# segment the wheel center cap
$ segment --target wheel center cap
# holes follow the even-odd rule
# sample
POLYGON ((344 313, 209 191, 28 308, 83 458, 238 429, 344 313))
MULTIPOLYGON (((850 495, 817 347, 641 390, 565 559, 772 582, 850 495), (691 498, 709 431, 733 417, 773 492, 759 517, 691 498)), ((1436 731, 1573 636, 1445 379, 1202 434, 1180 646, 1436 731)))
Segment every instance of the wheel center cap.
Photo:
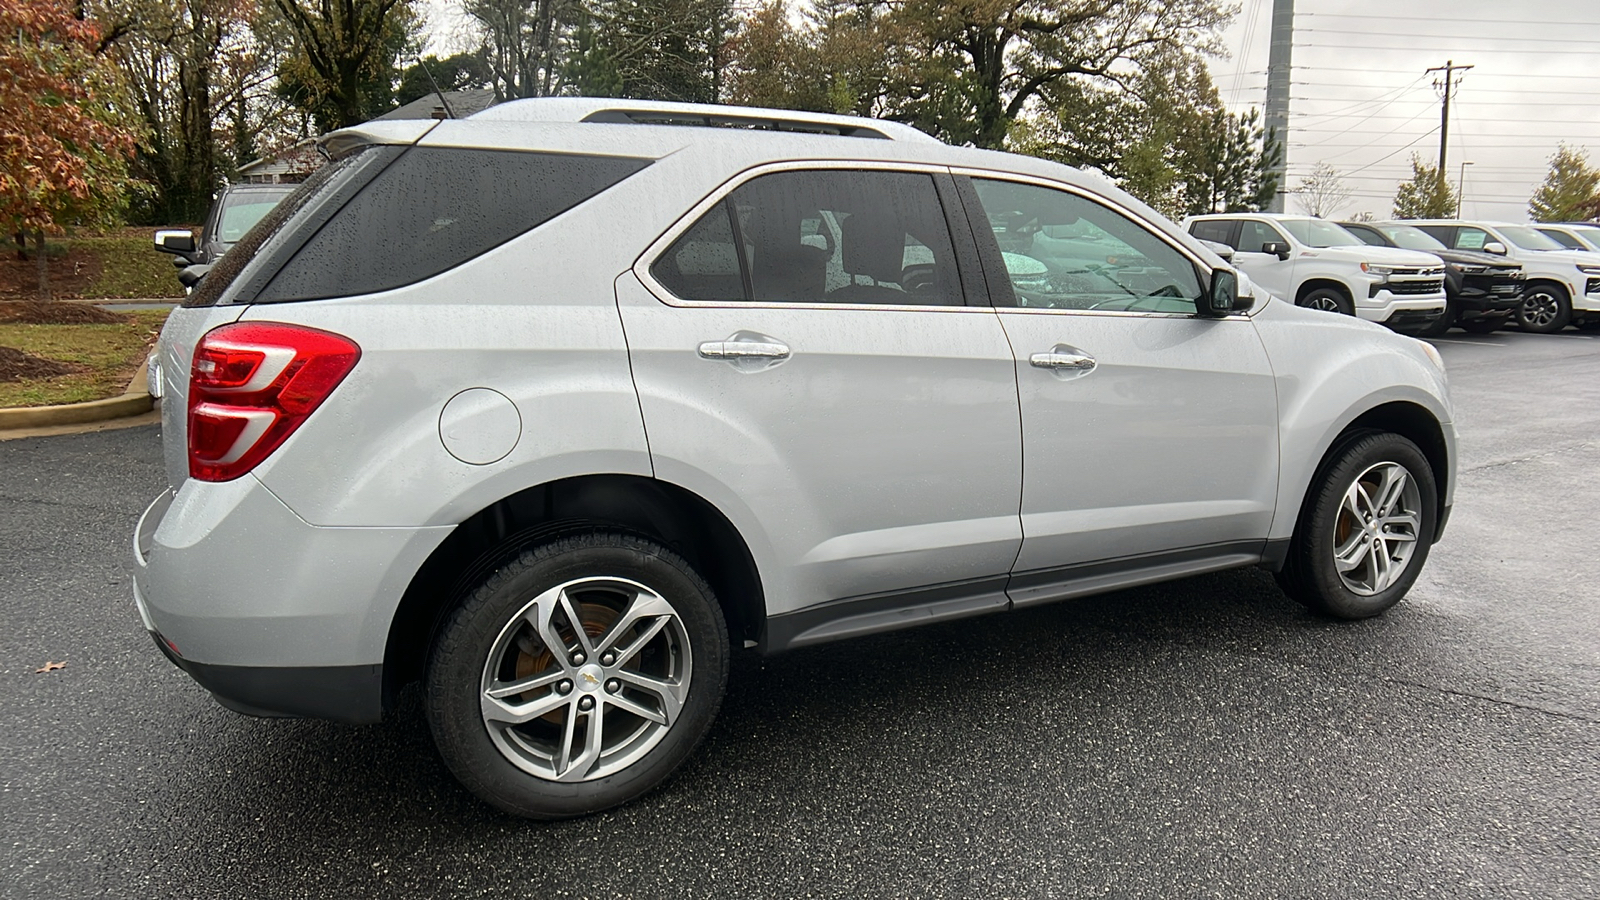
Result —
POLYGON ((601 667, 594 664, 584 665, 579 669, 574 683, 582 693, 591 693, 599 691, 602 687, 604 674, 601 667))

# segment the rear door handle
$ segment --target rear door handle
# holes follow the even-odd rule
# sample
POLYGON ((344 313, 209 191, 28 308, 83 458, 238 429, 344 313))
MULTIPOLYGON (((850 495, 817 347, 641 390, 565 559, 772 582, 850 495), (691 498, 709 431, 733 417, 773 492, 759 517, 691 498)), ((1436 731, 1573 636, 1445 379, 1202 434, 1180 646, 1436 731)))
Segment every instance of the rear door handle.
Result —
POLYGON ((789 347, 783 343, 774 341, 736 340, 702 342, 697 350, 701 357, 709 359, 726 360, 743 360, 748 359, 771 360, 780 360, 787 359, 791 352, 789 347))

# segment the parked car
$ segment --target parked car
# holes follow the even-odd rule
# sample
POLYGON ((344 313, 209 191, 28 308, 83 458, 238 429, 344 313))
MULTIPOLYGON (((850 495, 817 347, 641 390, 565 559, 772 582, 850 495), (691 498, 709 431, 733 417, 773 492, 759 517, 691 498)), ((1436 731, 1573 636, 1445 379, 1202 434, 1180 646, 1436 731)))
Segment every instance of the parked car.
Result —
POLYGON ((1536 230, 1570 250, 1593 252, 1600 252, 1600 227, 1591 223, 1564 223, 1560 224, 1534 224, 1536 230))
POLYGON ((1522 302, 1514 316, 1520 328, 1535 333, 1557 333, 1571 323, 1589 329, 1600 325, 1600 260, 1585 252, 1569 250, 1529 225, 1484 221, 1417 220, 1406 222, 1421 229, 1453 249, 1487 252, 1520 263, 1524 268, 1526 279, 1522 302))
POLYGON ((1445 263, 1445 284, 1448 303, 1446 313, 1424 336, 1442 336, 1454 324, 1472 333, 1488 333, 1497 329, 1511 317, 1520 304, 1525 278, 1521 265, 1482 251, 1451 250, 1424 231, 1402 222, 1374 223, 1341 222, 1341 227, 1373 246, 1397 247, 1431 253, 1445 263))
POLYGON ((1407 334, 1428 333, 1445 314, 1444 263, 1436 256, 1411 250, 1370 246, 1333 222, 1311 217, 1264 213, 1240 213, 1196 216, 1184 220, 1184 227, 1197 238, 1225 244, 1236 249, 1232 263, 1276 296, 1305 307, 1356 316, 1407 334))
POLYGON ((510 101, 463 120, 374 121, 321 139, 335 160, 234 246, 169 320, 161 337, 167 489, 136 526, 134 602, 159 649, 228 707, 247 713, 376 722, 405 684, 421 679, 425 715, 446 765, 478 797, 518 815, 549 819, 584 814, 635 798, 670 775, 706 733, 722 698, 733 647, 770 653, 1236 567, 1265 566, 1293 598, 1332 618, 1380 615, 1409 590, 1449 517, 1457 444, 1441 358, 1433 347, 1367 324, 1274 301, 1167 219, 1097 177, 1039 159, 946 145, 899 123, 785 111, 573 98, 510 101))
POLYGON ((215 196, 200 231, 200 239, 196 241, 194 234, 187 229, 162 229, 155 232, 155 247, 158 251, 174 254, 174 264, 181 268, 192 265, 212 265, 250 229, 296 188, 295 184, 267 184, 242 183, 225 185, 215 196))

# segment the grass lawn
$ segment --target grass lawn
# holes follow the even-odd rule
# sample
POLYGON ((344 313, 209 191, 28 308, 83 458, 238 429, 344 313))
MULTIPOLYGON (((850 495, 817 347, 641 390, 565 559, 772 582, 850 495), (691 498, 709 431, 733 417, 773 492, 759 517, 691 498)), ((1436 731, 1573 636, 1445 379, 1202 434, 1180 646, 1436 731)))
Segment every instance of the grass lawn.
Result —
POLYGON ((126 323, 57 325, 0 324, 0 346, 12 347, 40 357, 89 367, 89 371, 45 379, 26 379, 14 382, 0 382, 0 408, 75 403, 120 395, 145 357, 151 342, 168 314, 167 310, 138 310, 127 313, 126 323))
POLYGON ((171 255, 153 250, 152 229, 122 229, 105 236, 74 238, 72 244, 97 258, 100 267, 80 293, 82 297, 95 299, 114 298, 181 298, 183 293, 171 255))

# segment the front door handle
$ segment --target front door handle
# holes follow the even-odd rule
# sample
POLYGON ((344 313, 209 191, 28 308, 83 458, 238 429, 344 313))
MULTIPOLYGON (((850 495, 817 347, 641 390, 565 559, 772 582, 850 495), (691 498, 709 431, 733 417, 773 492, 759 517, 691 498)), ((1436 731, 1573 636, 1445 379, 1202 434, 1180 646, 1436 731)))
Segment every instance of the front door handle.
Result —
POLYGON ((1049 351, 1032 354, 1029 358, 1030 365, 1053 371, 1056 375, 1076 377, 1088 374, 1096 368, 1097 364, 1095 359, 1083 351, 1065 344, 1058 344, 1049 351))
POLYGON ((790 356, 790 348, 783 343, 769 340, 764 341, 732 339, 723 341, 709 341, 701 343, 697 350, 702 358, 724 360, 745 360, 749 359, 770 360, 783 360, 790 356))

